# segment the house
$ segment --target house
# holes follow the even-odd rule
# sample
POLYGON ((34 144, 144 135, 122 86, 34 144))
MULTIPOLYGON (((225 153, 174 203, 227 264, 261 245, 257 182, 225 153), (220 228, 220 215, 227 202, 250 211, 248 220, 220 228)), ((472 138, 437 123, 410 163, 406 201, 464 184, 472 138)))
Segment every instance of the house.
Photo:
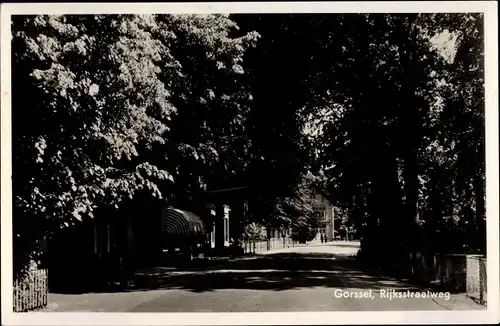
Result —
POLYGON ((237 240, 244 231, 244 226, 247 215, 248 207, 248 203, 246 199, 246 189, 242 187, 238 188, 231 188, 205 192, 199 202, 205 202, 206 212, 210 217, 212 225, 207 226, 210 233, 210 243, 212 248, 222 249, 226 247, 230 246, 231 239, 237 240))
POLYGON ((313 208, 317 213, 326 218, 327 222, 324 228, 320 228, 317 236, 318 240, 321 236, 326 237, 326 241, 334 241, 336 233, 334 226, 334 207, 332 203, 325 194, 320 190, 314 187, 311 198, 313 208))
POLYGON ((209 209, 212 222, 212 224, 209 228, 209 238, 210 248, 223 247, 228 247, 230 243, 231 236, 235 233, 235 230, 231 230, 230 226, 234 224, 230 217, 231 217, 231 207, 227 205, 222 205, 222 210, 223 214, 220 216, 217 215, 216 205, 212 204, 207 204, 207 208, 209 209))

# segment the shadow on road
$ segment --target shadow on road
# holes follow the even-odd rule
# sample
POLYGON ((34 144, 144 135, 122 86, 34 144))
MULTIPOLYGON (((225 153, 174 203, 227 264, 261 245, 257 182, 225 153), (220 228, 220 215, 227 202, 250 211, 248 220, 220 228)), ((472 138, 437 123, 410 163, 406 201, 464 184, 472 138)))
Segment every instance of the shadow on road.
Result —
POLYGON ((350 248, 354 248, 359 249, 360 246, 359 243, 354 243, 344 242, 346 243, 338 242, 334 242, 336 243, 326 244, 328 246, 341 247, 350 248))
POLYGON ((245 289, 279 291, 293 289, 319 287, 336 288, 380 289, 411 290, 411 286, 402 285, 390 278, 372 273, 362 272, 353 257, 322 253, 278 253, 237 259, 219 263, 215 266, 194 266, 176 269, 158 267, 137 273, 135 286, 128 289, 111 289, 106 292, 144 291, 159 289, 180 289, 195 292, 204 292, 225 289, 245 289))

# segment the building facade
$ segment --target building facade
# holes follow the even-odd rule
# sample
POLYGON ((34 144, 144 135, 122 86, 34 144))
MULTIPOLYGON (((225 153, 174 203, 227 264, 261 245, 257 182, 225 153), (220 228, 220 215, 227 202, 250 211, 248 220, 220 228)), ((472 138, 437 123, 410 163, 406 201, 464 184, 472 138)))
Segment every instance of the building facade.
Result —
MULTIPOLYGON (((215 209, 210 209, 210 214, 213 221, 209 232, 209 240, 211 248, 216 248, 216 243, 218 238, 221 238, 220 244, 227 248, 230 244, 231 237, 235 231, 231 227, 233 224, 230 219, 231 213, 231 208, 227 205, 223 205, 223 216, 218 217, 215 209), (222 223, 216 223, 217 219, 221 219, 222 223)), ((214 205, 209 205, 210 207, 214 205)))
POLYGON ((312 201, 313 209, 319 214, 325 218, 327 222, 324 228, 319 229, 318 231, 317 239, 320 240, 321 236, 328 241, 334 241, 335 239, 336 232, 334 228, 334 218, 335 220, 334 211, 334 207, 330 200, 326 197, 324 193, 317 189, 314 189, 312 196, 312 201))

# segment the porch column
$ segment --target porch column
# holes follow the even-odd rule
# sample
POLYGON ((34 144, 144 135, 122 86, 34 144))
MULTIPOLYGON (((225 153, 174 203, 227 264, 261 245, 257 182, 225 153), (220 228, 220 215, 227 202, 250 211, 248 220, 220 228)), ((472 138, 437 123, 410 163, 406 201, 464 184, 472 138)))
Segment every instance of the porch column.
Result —
POLYGON ((216 214, 215 217, 215 248, 218 249, 223 249, 224 247, 224 205, 219 203, 217 203, 215 209, 216 214))
POLYGON ((237 241, 244 232, 244 216, 245 214, 244 209, 245 209, 243 201, 238 201, 231 205, 229 223, 230 221, 230 227, 229 234, 230 232, 230 237, 237 241))

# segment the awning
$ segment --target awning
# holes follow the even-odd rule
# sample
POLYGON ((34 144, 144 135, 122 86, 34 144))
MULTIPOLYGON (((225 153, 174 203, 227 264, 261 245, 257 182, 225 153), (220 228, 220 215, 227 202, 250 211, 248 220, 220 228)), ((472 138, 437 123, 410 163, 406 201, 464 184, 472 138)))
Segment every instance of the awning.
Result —
POLYGON ((188 211, 178 209, 171 207, 163 209, 163 230, 165 234, 172 235, 184 235, 201 234, 205 234, 206 232, 205 226, 201 218, 194 214, 188 211))

